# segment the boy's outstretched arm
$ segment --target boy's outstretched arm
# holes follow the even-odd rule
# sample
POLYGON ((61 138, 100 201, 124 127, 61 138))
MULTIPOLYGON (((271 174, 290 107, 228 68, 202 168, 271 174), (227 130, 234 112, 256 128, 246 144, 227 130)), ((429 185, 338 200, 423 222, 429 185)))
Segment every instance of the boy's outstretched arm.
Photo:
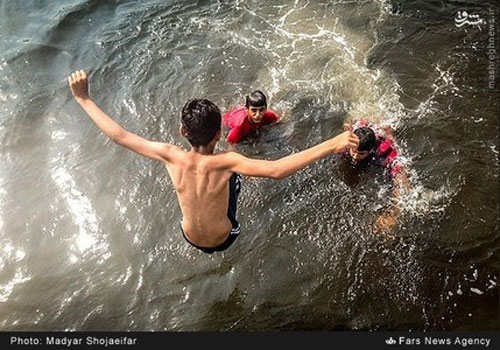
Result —
POLYGON ((114 142, 133 151, 146 157, 165 162, 168 161, 170 145, 159 142, 153 142, 145 139, 139 136, 129 132, 123 128, 100 109, 90 97, 88 91, 88 81, 87 72, 80 70, 71 74, 68 78, 69 85, 72 93, 75 99, 99 128, 114 142))
POLYGON ((272 161, 253 159, 248 158, 238 153, 230 152, 226 156, 230 158, 231 170, 247 176, 262 177, 280 179, 289 176, 302 169, 313 162, 319 159, 334 153, 338 153, 347 148, 357 148, 359 143, 358 137, 349 130, 335 137, 317 145, 297 153, 292 154, 277 160, 272 161))

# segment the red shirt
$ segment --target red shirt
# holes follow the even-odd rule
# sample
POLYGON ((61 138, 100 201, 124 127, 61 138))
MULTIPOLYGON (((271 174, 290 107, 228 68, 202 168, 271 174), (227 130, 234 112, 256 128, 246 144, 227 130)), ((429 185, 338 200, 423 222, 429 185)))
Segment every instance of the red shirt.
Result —
POLYGON ((400 173, 402 169, 400 165, 397 162, 398 153, 394 146, 394 142, 392 140, 378 136, 377 139, 377 144, 375 153, 376 159, 380 165, 387 169, 391 176, 393 177, 400 173))
POLYGON ((240 106, 224 114, 223 119, 223 125, 229 127, 230 129, 227 137, 227 141, 231 143, 236 143, 242 140, 244 136, 262 126, 275 122, 279 119, 279 115, 275 112, 271 110, 267 109, 264 113, 264 115, 260 123, 256 124, 252 123, 248 120, 246 106, 240 106))

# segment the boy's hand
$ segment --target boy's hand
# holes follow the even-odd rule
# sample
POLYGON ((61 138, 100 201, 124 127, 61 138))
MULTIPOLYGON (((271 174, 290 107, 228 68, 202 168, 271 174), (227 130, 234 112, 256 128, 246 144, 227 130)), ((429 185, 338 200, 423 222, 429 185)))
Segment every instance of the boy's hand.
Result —
POLYGON ((78 101, 89 99, 88 86, 88 82, 87 73, 82 70, 78 70, 71 74, 68 78, 69 85, 73 96, 78 101))
POLYGON ((350 148, 355 150, 358 148, 359 142, 359 138, 351 131, 346 131, 341 134, 335 137, 333 141, 336 141, 336 145, 334 147, 335 153, 341 152, 346 149, 350 148))

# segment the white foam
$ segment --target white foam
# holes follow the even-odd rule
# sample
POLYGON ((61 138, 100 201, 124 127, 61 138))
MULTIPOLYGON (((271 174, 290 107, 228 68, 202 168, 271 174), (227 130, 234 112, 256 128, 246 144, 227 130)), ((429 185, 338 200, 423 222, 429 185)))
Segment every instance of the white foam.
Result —
POLYGON ((137 111, 137 109, 135 103, 132 98, 128 100, 126 99, 121 100, 131 114, 135 116, 137 116, 139 115, 137 111))
POLYGON ((417 109, 417 118, 420 119, 426 118, 435 114, 436 112, 435 108, 438 104, 435 100, 437 96, 447 94, 451 92, 456 97, 464 97, 459 94, 459 89, 456 85, 454 81, 454 73, 449 70, 443 70, 437 63, 434 70, 439 74, 434 80, 431 85, 433 91, 429 95, 426 100, 420 103, 417 109))
POLYGON ((403 211, 418 216, 425 216, 430 213, 443 212, 447 206, 451 203, 454 193, 451 189, 443 185, 439 189, 435 190, 429 189, 424 187, 416 181, 414 180, 415 183, 411 188, 408 194, 403 196, 399 199, 399 203, 403 211))
POLYGON ((23 274, 19 269, 17 272, 16 270, 14 277, 6 284, 2 286, 0 286, 0 302, 6 302, 16 286, 24 283, 30 280, 32 278, 29 276, 23 276, 23 274))

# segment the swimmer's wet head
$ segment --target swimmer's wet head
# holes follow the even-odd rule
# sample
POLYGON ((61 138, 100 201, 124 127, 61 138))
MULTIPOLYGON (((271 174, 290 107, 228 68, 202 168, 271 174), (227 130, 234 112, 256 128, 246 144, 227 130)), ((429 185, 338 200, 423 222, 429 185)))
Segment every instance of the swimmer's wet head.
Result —
POLYGON ((185 104, 182 110, 181 117, 181 124, 180 131, 182 136, 186 138, 193 148, 208 147, 206 146, 214 147, 221 135, 221 113, 218 107, 212 102, 206 99, 192 99, 185 104))
POLYGON ((374 150, 375 149, 376 137, 374 132, 371 128, 367 127, 360 127, 353 131, 355 135, 359 138, 359 147, 355 150, 349 148, 349 154, 352 160, 352 164, 356 164, 369 157, 374 150))
POLYGON ((259 124, 262 120, 267 109, 267 99, 264 93, 260 90, 255 90, 246 96, 245 106, 247 110, 247 116, 249 121, 254 124, 259 124))

